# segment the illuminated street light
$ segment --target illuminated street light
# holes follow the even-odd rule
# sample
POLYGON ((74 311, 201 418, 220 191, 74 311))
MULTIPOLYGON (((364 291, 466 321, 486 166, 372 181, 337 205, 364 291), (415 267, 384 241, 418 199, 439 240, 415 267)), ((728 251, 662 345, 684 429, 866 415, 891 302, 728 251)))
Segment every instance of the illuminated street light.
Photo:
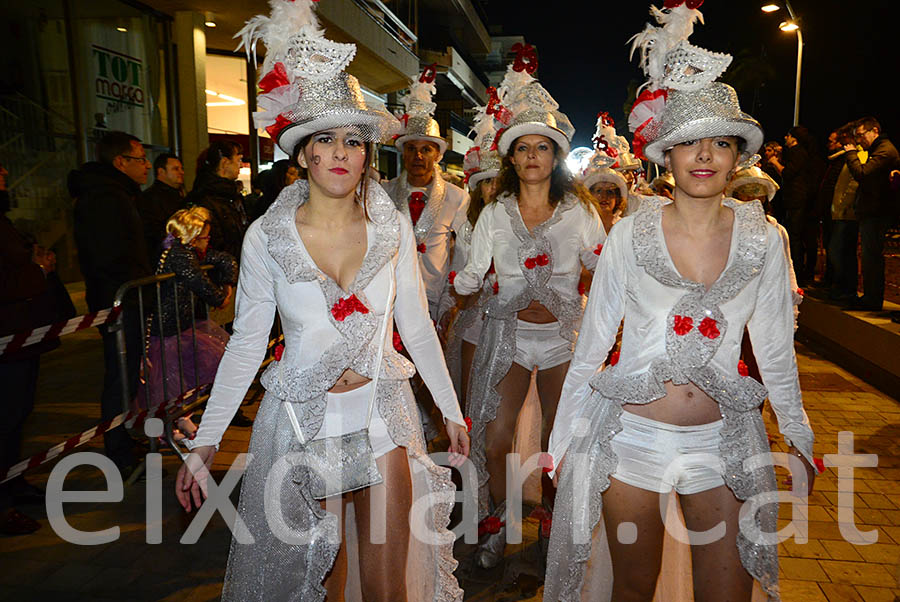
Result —
MULTIPOLYGON (((789 19, 780 23, 779 29, 784 32, 796 32, 798 45, 797 54, 796 80, 795 89, 794 118, 793 122, 795 126, 799 124, 799 106, 801 79, 802 63, 802 56, 804 43, 801 30, 798 23, 798 17, 794 12, 789 0, 785 0, 785 7, 789 15, 789 19)), ((773 2, 763 2, 761 6, 762 11, 768 13, 773 13, 780 10, 780 6, 773 2)))

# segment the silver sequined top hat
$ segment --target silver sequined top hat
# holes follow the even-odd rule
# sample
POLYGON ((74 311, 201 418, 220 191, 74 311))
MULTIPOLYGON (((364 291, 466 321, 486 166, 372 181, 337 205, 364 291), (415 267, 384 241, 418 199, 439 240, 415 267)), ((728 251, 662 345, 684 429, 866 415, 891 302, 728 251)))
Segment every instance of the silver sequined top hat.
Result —
POLYGON ((496 125, 494 116, 498 100, 495 89, 491 87, 487 90, 491 99, 487 106, 480 107, 473 122, 473 130, 475 134, 475 144, 465 155, 463 161, 463 168, 469 189, 474 189, 482 180, 492 178, 497 176, 501 167, 501 160, 496 143, 496 125))
POLYGON ((317 132, 338 127, 356 127, 365 141, 385 142, 400 129, 396 119, 378 103, 367 103, 363 96, 358 80, 344 71, 355 56, 356 45, 337 43, 326 39, 316 17, 313 0, 270 0, 271 16, 258 15, 249 20, 235 37, 241 37, 241 44, 255 60, 255 46, 260 40, 266 45, 267 51, 259 84, 260 92, 256 103, 263 111, 253 113, 256 127, 265 129, 283 151, 290 155, 299 141, 317 132))
POLYGON ((663 166, 665 152, 677 144, 688 140, 721 136, 738 136, 741 140, 742 159, 759 149, 763 136, 759 123, 740 110, 737 95, 731 87, 716 81, 732 61, 731 55, 716 53, 692 45, 687 42, 696 22, 703 23, 703 16, 698 9, 704 0, 667 0, 664 10, 651 6, 651 13, 660 26, 647 24, 644 30, 633 37, 632 55, 639 50, 642 69, 649 79, 642 87, 629 117, 629 126, 634 135, 634 153, 663 166))
POLYGON ((753 166, 744 168, 737 171, 734 177, 727 187, 725 192, 727 196, 733 196, 734 191, 743 186, 753 184, 757 184, 763 187, 766 192, 767 198, 770 202, 779 189, 779 185, 764 171, 755 165, 753 166))
POLYGON ((439 124, 433 117, 437 105, 432 101, 432 97, 436 90, 434 82, 436 75, 436 64, 432 64, 424 69, 423 73, 411 81, 409 92, 403 99, 406 111, 399 119, 402 123, 403 131, 401 135, 395 139, 394 144, 402 152, 405 142, 412 140, 423 140, 435 143, 439 148, 441 155, 445 152, 448 146, 447 142, 441 135, 439 124))
POLYGON ((585 170, 582 182, 585 187, 589 190, 593 186, 599 182, 607 182, 615 185, 619 190, 623 200, 628 199, 628 188, 627 183, 624 178, 620 173, 609 167, 589 167, 585 170))
POLYGON ((531 74, 537 69, 537 58, 534 48, 527 44, 517 44, 511 49, 517 54, 514 63, 509 66, 504 80, 499 89, 499 97, 503 107, 498 118, 506 127, 499 133, 498 148, 501 155, 506 156, 514 141, 522 136, 532 134, 543 135, 553 140, 560 148, 563 154, 568 154, 575 130, 567 116, 559 110, 559 105, 542 85, 531 74))
POLYGON ((665 165, 665 152, 682 142, 720 136, 734 136, 740 138, 742 142, 740 146, 742 159, 754 154, 762 144, 764 135, 760 124, 754 119, 740 110, 737 94, 733 88, 721 82, 714 82, 694 91, 670 91, 663 111, 658 135, 644 147, 644 153, 648 159, 660 165, 665 165))

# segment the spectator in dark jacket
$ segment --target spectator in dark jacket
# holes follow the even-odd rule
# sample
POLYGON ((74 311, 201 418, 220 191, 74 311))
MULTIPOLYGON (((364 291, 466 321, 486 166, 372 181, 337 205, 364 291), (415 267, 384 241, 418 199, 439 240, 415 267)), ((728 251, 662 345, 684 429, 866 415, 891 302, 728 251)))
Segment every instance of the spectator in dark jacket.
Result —
POLYGON ((166 224, 168 220, 175 212, 184 207, 184 171, 182 163, 178 157, 169 153, 165 153, 158 156, 154 162, 154 169, 155 181, 141 196, 138 203, 138 211, 143 223, 144 235, 149 258, 152 264, 157 260, 161 252, 161 244, 164 237, 166 224))
POLYGON ((783 170, 783 148, 781 144, 776 141, 767 141, 763 148, 764 156, 762 161, 761 168, 775 181, 779 188, 775 195, 769 203, 767 213, 773 216, 780 223, 785 223, 785 212, 781 189, 783 182, 781 174, 783 170))
MULTIPOLYGON (((34 245, 14 227, 6 214, 10 210, 9 193, 6 187, 7 170, 0 164, 0 338, 55 322, 57 317, 46 276, 55 270, 55 255, 34 245)), ((34 406, 40 358, 40 354, 58 346, 58 339, 25 347, 17 352, 0 355, 0 386, 3 398, 2 409, 4 415, 0 419, 0 479, 12 465, 20 460, 23 427, 34 406)), ((0 534, 15 535, 31 533, 40 528, 40 524, 14 507, 19 504, 43 502, 43 493, 20 476, 0 485, 0 534)))
POLYGON ((814 196, 819 180, 816 176, 815 160, 811 152, 812 148, 807 130, 802 126, 793 126, 785 136, 785 144, 783 150, 783 163, 779 171, 782 178, 782 198, 785 211, 785 225, 791 241, 791 253, 801 287, 813 281, 817 249, 815 243, 809 244, 815 237, 814 196))
POLYGON ((826 288, 831 288, 833 284, 833 262, 830 257, 830 242, 833 230, 832 213, 832 204, 836 185, 840 174, 845 166, 843 145, 841 139, 841 129, 830 132, 826 145, 827 153, 827 162, 822 180, 818 190, 816 203, 817 213, 820 217, 822 226, 822 242, 826 257, 826 266, 824 278, 821 284, 826 288))
POLYGON ((199 156, 197 176, 192 190, 186 199, 188 206, 201 206, 210 210, 212 235, 209 248, 229 253, 239 261, 242 242, 248 223, 241 193, 241 183, 237 181, 242 163, 242 150, 238 144, 228 141, 215 141, 199 156))
POLYGON ((882 133, 880 123, 874 117, 866 117, 857 122, 855 130, 856 141, 868 154, 867 161, 861 163, 856 145, 845 145, 847 166, 859 186, 855 211, 859 222, 860 240, 862 253, 863 295, 855 304, 858 309, 879 311, 883 308, 884 286, 884 244, 887 230, 900 211, 897 205, 897 198, 891 189, 890 180, 891 171, 900 168, 900 157, 896 148, 882 133))
MULTIPOLYGON (((85 278, 87 304, 91 312, 109 308, 119 287, 126 282, 152 274, 148 260, 142 225, 136 207, 141 192, 140 187, 146 180, 150 165, 143 147, 137 138, 124 132, 113 131, 106 134, 98 144, 98 161, 87 163, 77 170, 70 172, 68 181, 70 194, 76 199, 74 211, 74 232, 82 273, 85 278)), ((105 373, 101 404, 101 414, 104 421, 122 413, 126 399, 130 402, 136 386, 142 343, 142 327, 137 310, 126 304, 122 311, 126 343, 128 396, 124 400, 115 333, 105 326, 100 327, 104 348, 105 373)), ((122 426, 104 433, 106 453, 127 476, 135 467, 134 442, 122 426)))

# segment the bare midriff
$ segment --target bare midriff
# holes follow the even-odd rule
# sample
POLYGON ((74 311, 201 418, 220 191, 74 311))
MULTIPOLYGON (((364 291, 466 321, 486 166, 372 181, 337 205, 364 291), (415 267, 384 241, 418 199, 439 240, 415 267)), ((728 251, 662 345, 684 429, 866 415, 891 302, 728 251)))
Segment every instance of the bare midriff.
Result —
POLYGON ((666 396, 647 404, 625 404, 622 410, 656 421, 679 426, 691 426, 707 424, 717 421, 722 418, 718 403, 692 383, 680 385, 668 381, 664 384, 666 391, 666 396))
POLYGON ((526 322, 544 324, 557 321, 557 319, 546 307, 536 300, 532 300, 528 307, 517 312, 517 318, 526 322))
POLYGON ((329 391, 331 393, 345 393, 361 387, 368 383, 371 379, 361 375, 347 368, 340 377, 337 382, 329 391))

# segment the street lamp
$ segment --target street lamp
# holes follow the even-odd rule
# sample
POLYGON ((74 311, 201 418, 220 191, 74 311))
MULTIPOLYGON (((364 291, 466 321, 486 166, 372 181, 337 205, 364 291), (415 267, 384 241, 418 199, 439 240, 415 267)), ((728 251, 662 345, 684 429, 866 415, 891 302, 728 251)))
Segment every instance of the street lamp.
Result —
MULTIPOLYGON (((799 124, 799 107, 802 65, 803 43, 802 32, 798 23, 799 20, 793 10, 789 0, 785 0, 785 6, 789 14, 790 19, 781 23, 778 28, 784 32, 792 32, 796 31, 798 44, 797 49, 797 60, 794 109, 794 120, 793 122, 795 126, 799 124)), ((780 6, 776 3, 766 1, 761 4, 761 11, 768 13, 772 13, 780 10, 780 6)))

